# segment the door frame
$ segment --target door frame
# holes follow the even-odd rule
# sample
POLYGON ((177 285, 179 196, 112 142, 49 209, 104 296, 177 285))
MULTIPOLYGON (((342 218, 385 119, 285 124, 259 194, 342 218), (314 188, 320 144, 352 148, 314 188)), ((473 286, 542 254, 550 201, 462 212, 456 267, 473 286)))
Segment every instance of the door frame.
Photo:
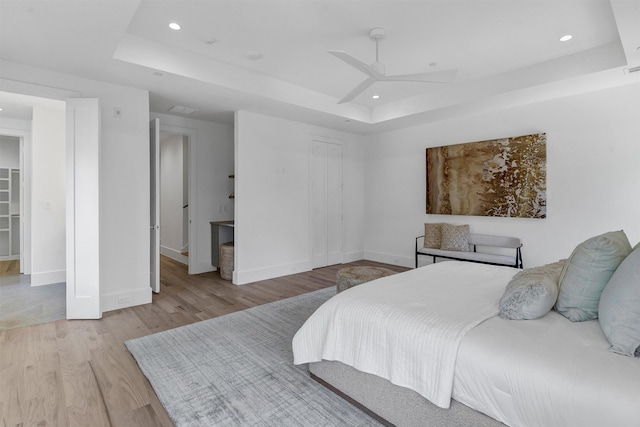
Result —
POLYGON ((20 267, 20 274, 31 274, 31 248, 30 229, 31 211, 30 201, 31 203, 30 182, 27 186, 31 176, 31 163, 24 160, 30 158, 31 142, 31 131, 5 128, 0 128, 0 135, 19 138, 19 157, 20 179, 20 223, 19 227, 20 239, 20 253, 19 257, 20 267), (29 234, 29 238, 25 238, 26 234, 29 234))
MULTIPOLYGON (((344 147, 345 141, 339 138, 311 134, 310 137, 308 153, 309 177, 308 187, 309 195, 309 206, 308 210, 309 224, 309 259, 313 269, 333 264, 333 262, 329 262, 328 245, 325 245, 325 253, 326 263, 319 265, 316 261, 313 250, 315 230, 315 226, 313 208, 313 167, 312 169, 314 143, 319 143, 339 146, 341 150, 340 169, 341 169, 340 184, 340 224, 339 228, 340 240, 340 251, 337 255, 336 263, 341 264, 344 260, 344 243, 345 239, 344 222, 344 147)), ((328 197, 329 191, 327 187, 325 196, 328 197)), ((325 173, 327 169, 327 163, 325 163, 325 173)))
POLYGON ((160 293, 160 190, 160 122, 158 118, 151 119, 149 125, 150 132, 149 136, 150 194, 150 203, 149 207, 150 219, 150 287, 154 293, 160 293))
POLYGON ((194 274, 196 260, 198 259, 199 252, 197 246, 195 231, 196 227, 192 226, 193 222, 197 224, 198 218, 197 209, 198 205, 196 195, 196 151, 196 146, 195 142, 196 136, 196 130, 191 128, 165 124, 160 120, 159 131, 182 135, 186 137, 186 141, 188 154, 188 201, 189 205, 188 214, 188 232, 189 248, 188 267, 188 274, 194 274))

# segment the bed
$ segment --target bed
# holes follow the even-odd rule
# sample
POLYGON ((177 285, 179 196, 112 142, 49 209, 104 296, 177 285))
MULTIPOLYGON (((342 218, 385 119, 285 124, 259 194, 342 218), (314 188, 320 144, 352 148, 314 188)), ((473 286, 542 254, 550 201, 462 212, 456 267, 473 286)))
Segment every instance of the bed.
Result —
POLYGON ((506 320, 498 317, 498 303, 507 285, 520 270, 515 268, 454 261, 449 261, 430 265, 373 281, 347 290, 330 299, 311 316, 293 338, 294 364, 308 363, 312 375, 389 422, 398 425, 458 425, 491 426, 504 424, 513 426, 640 426, 640 358, 613 353, 597 319, 574 323, 553 310, 537 320, 524 321, 506 320))

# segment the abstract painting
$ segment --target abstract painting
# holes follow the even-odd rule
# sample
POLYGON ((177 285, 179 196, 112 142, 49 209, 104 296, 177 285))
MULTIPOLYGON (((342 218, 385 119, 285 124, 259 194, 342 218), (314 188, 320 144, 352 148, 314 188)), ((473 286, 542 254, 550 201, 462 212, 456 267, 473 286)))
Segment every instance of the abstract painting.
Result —
POLYGON ((546 133, 528 135, 438 147, 427 148, 426 153, 427 176, 426 181, 426 214, 437 214, 531 218, 546 218, 546 133))

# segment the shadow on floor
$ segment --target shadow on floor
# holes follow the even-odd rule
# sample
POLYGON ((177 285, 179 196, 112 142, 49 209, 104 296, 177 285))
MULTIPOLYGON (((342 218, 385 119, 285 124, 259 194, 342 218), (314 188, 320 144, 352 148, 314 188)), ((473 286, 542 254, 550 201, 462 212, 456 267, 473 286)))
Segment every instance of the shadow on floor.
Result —
POLYGON ((29 286, 31 282, 29 275, 0 276, 0 331, 63 319, 66 317, 66 284, 62 283, 33 287, 29 286))

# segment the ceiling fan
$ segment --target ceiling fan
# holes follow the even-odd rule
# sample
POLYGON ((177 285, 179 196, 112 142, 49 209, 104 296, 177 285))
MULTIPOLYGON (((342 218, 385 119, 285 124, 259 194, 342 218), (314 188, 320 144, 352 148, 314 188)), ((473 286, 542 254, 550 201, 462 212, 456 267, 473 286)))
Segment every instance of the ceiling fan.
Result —
POLYGON ((339 104, 348 102, 352 100, 376 82, 380 81, 411 82, 450 83, 456 76, 457 70, 446 70, 422 73, 387 76, 385 74, 385 66, 379 59, 379 41, 385 36, 385 32, 384 28, 378 27, 370 29, 369 36, 376 44, 376 60, 372 65, 368 65, 358 59, 343 51, 327 51, 331 54, 364 73, 370 76, 339 101, 339 104))

